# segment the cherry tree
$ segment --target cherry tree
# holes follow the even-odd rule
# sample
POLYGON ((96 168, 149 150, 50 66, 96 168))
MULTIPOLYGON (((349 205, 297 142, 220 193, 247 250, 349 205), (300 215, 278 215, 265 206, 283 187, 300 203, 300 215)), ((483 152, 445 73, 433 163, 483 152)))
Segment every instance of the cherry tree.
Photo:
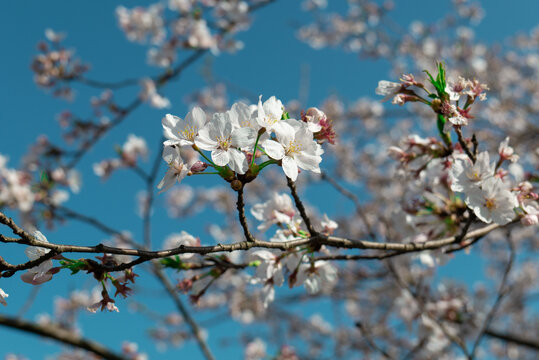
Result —
MULTIPOLYGON (((149 347, 171 348, 181 356, 210 359, 223 358, 224 345, 212 340, 220 322, 228 322, 236 358, 261 359, 377 358, 408 359, 536 358, 539 350, 537 311, 538 190, 539 30, 511 37, 497 47, 474 39, 474 29, 485 14, 477 2, 454 0, 450 14, 401 26, 398 6, 388 1, 350 1, 335 9, 325 0, 303 0, 297 39, 323 52, 327 46, 391 65, 390 73, 381 73, 371 96, 353 100, 334 94, 318 104, 307 104, 300 93, 296 99, 238 89, 235 84, 217 80, 208 59, 218 62, 224 53, 236 53, 237 61, 250 63, 240 55, 244 45, 266 50, 263 44, 244 44, 239 39, 277 0, 172 0, 144 6, 118 6, 114 15, 127 41, 144 45, 153 72, 118 81, 94 80, 90 65, 77 56, 67 34, 47 29, 31 65, 36 85, 55 97, 72 101, 80 88, 92 90, 90 117, 67 110, 58 115, 62 139, 37 138, 18 168, 3 149, 0 155, 0 280, 1 326, 48 338, 64 346, 55 356, 62 359, 148 359, 149 347), (114 180, 137 184, 141 192, 124 194, 136 198, 139 219, 125 223, 122 212, 90 211, 69 204, 84 191, 83 178, 97 177, 103 190, 114 180), (60 286, 75 277, 77 287, 57 292, 53 311, 34 318, 24 315, 35 303, 36 290, 31 292, 18 315, 11 300, 24 286, 37 289, 60 286), (166 88, 205 61, 206 87, 191 89, 186 112, 176 112, 177 97, 166 88), (117 337, 104 341, 78 323, 89 316, 100 319, 102 326, 118 329, 117 337), (115 316, 125 313, 145 321, 138 338, 125 337, 115 316), (125 126, 145 107, 157 109, 142 133, 127 131, 125 126), (124 143, 104 149, 106 138, 121 130, 124 143), (144 300, 144 293, 159 287, 159 299, 144 300), (472 282, 461 274, 463 266, 481 280, 472 282), (63 237, 60 229, 74 226, 77 236, 63 237), (100 235, 85 236, 88 229, 100 235)), ((93 187, 92 206, 112 206, 118 201, 93 187)), ((6 359, 25 358, 4 345, 6 359)))

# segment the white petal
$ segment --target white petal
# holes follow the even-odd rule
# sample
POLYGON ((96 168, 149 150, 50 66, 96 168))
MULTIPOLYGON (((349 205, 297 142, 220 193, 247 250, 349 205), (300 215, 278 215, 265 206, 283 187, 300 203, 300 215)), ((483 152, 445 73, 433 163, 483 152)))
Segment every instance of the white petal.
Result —
POLYGON ((264 141, 262 145, 268 156, 276 160, 280 160, 284 157, 285 153, 283 146, 279 143, 273 140, 267 139, 269 140, 264 141))
POLYGON ((285 156, 282 160, 282 167, 284 172, 292 181, 296 181, 298 174, 298 169, 296 161, 292 158, 288 156, 285 156))
POLYGON ((181 163, 182 161, 181 157, 177 148, 169 146, 165 146, 163 150, 162 159, 169 164, 176 162, 181 163))
POLYGON ((257 132, 253 128, 246 127, 242 128, 239 128, 232 131, 231 140, 231 145, 241 148, 250 148, 254 147, 254 144, 256 140, 257 132))
POLYGON ((199 135, 195 138, 195 144, 200 148, 204 150, 210 151, 214 150, 218 147, 218 143, 212 138, 210 133, 212 129, 212 124, 209 124, 199 131, 199 135))
POLYGON ((206 125, 207 121, 206 115, 204 111, 199 107, 194 107, 188 114, 186 117, 186 121, 190 124, 199 129, 206 125))
POLYGON ((303 153, 299 153, 301 154, 297 154, 294 158, 298 166, 303 169, 306 170, 312 171, 316 173, 320 173, 319 163, 321 162, 321 157, 319 156, 303 153))
POLYGON ((166 173, 162 180, 160 182, 156 188, 161 189, 159 193, 163 192, 167 190, 175 184, 176 180, 176 173, 173 169, 169 169, 166 173))
POLYGON ((248 165, 247 160, 245 154, 238 150, 233 148, 232 148, 228 151, 230 158, 230 160, 229 165, 231 169, 239 174, 245 174, 248 168, 248 165))
POLYGON ((221 149, 212 150, 211 157, 215 164, 219 166, 223 166, 227 165, 230 161, 230 157, 228 152, 221 149))

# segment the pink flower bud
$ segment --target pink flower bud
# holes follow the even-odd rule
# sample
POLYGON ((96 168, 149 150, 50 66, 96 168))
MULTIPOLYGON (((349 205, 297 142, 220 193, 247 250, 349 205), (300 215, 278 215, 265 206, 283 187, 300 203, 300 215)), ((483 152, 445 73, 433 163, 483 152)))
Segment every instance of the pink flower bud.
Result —
POLYGON ((190 170, 192 173, 196 173, 204 171, 208 166, 208 164, 198 160, 191 166, 190 170))

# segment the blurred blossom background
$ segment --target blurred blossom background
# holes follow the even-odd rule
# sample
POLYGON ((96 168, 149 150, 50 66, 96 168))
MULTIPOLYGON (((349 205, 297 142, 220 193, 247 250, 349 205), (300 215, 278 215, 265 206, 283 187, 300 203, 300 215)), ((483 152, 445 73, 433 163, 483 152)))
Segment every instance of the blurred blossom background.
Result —
MULTIPOLYGON (((423 69, 435 70, 437 61, 445 61, 450 75, 475 78, 489 86, 487 101, 474 107, 475 123, 483 148, 495 154, 501 140, 509 134, 520 165, 509 170, 513 176, 536 170, 539 153, 537 139, 539 105, 538 2, 525 0, 477 2, 457 1, 294 1, 276 0, 249 15, 239 2, 230 2, 239 8, 210 10, 206 25, 173 22, 187 2, 113 1, 98 0, 90 2, 24 0, 3 3, 0 13, 0 79, 0 155, 6 158, 7 167, 31 169, 41 145, 77 142, 72 122, 93 119, 98 125, 115 121, 115 106, 126 106, 137 98, 143 103, 103 137, 76 165, 77 174, 66 175, 66 192, 56 194, 55 202, 102 220, 139 242, 142 238, 141 215, 148 197, 144 182, 128 168, 134 163, 149 172, 161 151, 162 133, 161 120, 168 112, 183 118, 194 105, 201 106, 208 114, 225 111, 238 99, 250 104, 276 95, 295 119, 308 107, 319 107, 332 119, 338 144, 328 145, 321 165, 322 171, 337 178, 361 200, 369 203, 365 210, 368 219, 391 218, 394 197, 404 190, 388 183, 396 162, 387 157, 387 149, 409 135, 436 136, 435 121, 421 106, 397 106, 374 94, 380 80, 396 81, 406 72, 424 80, 423 69), (46 59, 36 57, 61 44, 67 65, 63 70, 82 80, 53 83, 46 59), (157 88, 150 79, 195 53, 191 46, 209 50, 165 86, 157 88), (159 15, 143 34, 129 29, 129 10, 152 5, 159 15), (216 34, 227 26, 233 21, 239 30, 222 41, 216 34), (127 157, 117 156, 121 149, 127 157)), ((151 278, 149 267, 139 267, 134 296, 115 301, 121 312, 83 312, 71 319, 66 298, 79 296, 81 302, 89 300, 96 282, 89 276, 61 271, 52 281, 36 287, 21 282, 18 275, 0 280, 0 287, 9 293, 8 307, 0 306, 0 312, 42 322, 60 318, 82 334, 118 350, 124 342, 134 342, 150 358, 179 356, 203 358, 160 284, 151 278)), ((330 358, 333 350, 323 341, 326 335, 336 344, 360 333, 341 334, 339 329, 353 326, 354 315, 369 313, 349 294, 338 297, 324 296, 304 302, 305 289, 285 286, 276 290, 276 300, 269 313, 255 307, 247 311, 244 303, 256 297, 250 289, 216 292, 202 297, 199 311, 192 310, 217 358, 238 359, 263 347, 256 338, 275 340, 264 345, 268 354, 274 354, 290 343, 306 358, 330 358), (258 327, 257 320, 277 319, 269 327, 258 327), (315 330, 302 329, 306 322, 315 330)), ((228 243, 242 238, 241 229, 229 230, 236 220, 234 192, 217 176, 188 177, 164 194, 153 188, 152 249, 162 249, 173 234, 188 232, 203 244, 228 243)), ((452 284, 459 284, 473 296, 497 284, 496 275, 507 256, 496 248, 474 249, 469 254, 461 252, 442 260, 430 255, 410 257, 410 274, 421 273, 439 293, 452 293, 452 284)), ((351 219, 355 204, 343 198, 327 183, 303 171, 298 182, 303 197, 320 219, 324 213, 339 224, 336 234, 353 237, 365 236, 365 229, 351 219)), ((66 216, 49 220, 44 209, 33 213, 35 223, 51 242, 84 245, 106 242, 120 246, 123 242, 66 216)), ((63 350, 58 344, 0 326, 0 357, 15 354, 21 358, 59 358, 63 350)), ((280 169, 266 173, 264 183, 255 186, 247 199, 248 214, 255 203, 265 201, 264 188, 276 189, 283 180, 280 169)), ((339 279, 349 276, 361 287, 361 272, 383 271, 374 261, 346 271, 353 264, 338 263, 339 279)), ((537 243, 516 257, 536 285, 537 268, 529 262, 537 243)), ((17 246, 2 245, 2 256, 16 263, 27 260, 17 246)), ((528 316, 537 317, 537 302, 527 303, 528 316)), ((3 209, 5 213, 21 221, 31 221, 17 215, 17 209, 3 209)), ((161 179, 167 167, 161 161, 157 179, 161 179)), ((249 216, 254 234, 260 222, 249 216)), ((237 274, 228 281, 244 281, 246 275, 237 274)), ((354 358, 345 348, 340 358, 354 358)), ((171 279, 180 280, 182 275, 170 272, 171 279)), ((490 345, 483 355, 497 351, 490 345)), ((368 294, 357 288, 357 298, 368 294)), ((396 306, 407 307, 403 297, 396 306)))

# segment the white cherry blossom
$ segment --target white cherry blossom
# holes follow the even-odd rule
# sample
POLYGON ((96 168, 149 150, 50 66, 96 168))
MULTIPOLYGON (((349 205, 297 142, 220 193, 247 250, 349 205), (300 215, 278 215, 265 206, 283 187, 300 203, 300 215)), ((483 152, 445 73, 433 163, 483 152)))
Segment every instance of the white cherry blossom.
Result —
POLYGON ((481 186, 469 192, 465 203, 471 208, 479 219, 486 223, 494 222, 500 225, 504 225, 512 221, 515 217, 514 208, 518 206, 518 199, 498 177, 491 177, 482 182, 481 186))
MULTIPOLYGON (((46 282, 52 279, 52 275, 49 271, 53 268, 53 263, 50 259, 43 262, 39 265, 30 269, 20 277, 23 281, 31 284, 36 285, 46 282)), ((25 251, 25 253, 30 260, 35 260, 46 254, 50 252, 50 249, 34 246, 29 246, 25 251)), ((36 230, 33 235, 37 240, 44 243, 48 243, 48 241, 44 235, 39 231, 36 230)))
POLYGON ((195 140, 196 145, 203 150, 211 151, 211 157, 214 163, 219 166, 224 166, 228 165, 232 170, 240 174, 244 174, 248 168, 247 160, 245 155, 240 149, 253 147, 256 136, 256 131, 252 128, 247 127, 241 128, 235 128, 231 119, 236 114, 229 111, 225 113, 216 113, 208 124, 199 131, 199 135, 195 140))
POLYGON ((323 287, 328 285, 331 286, 337 281, 337 272, 335 267, 328 262, 321 260, 322 261, 317 261, 313 264, 309 264, 305 263, 300 265, 298 271, 295 284, 298 286, 304 284, 306 289, 309 294, 314 294, 319 292, 323 287))
POLYGON ((176 181, 179 182, 188 175, 189 171, 189 166, 183 162, 178 148, 171 146, 165 146, 164 148, 162 157, 167 163, 169 167, 165 175, 158 185, 157 188, 162 190, 159 192, 164 192, 174 185, 176 181))
POLYGON ((164 141, 164 145, 174 145, 187 146, 195 144, 195 138, 198 134, 199 130, 206 125, 207 120, 204 111, 199 107, 195 107, 186 115, 185 120, 173 115, 167 114, 162 120, 162 124, 164 131, 164 135, 168 140, 164 141))
POLYGON ((260 94, 257 109, 256 120, 261 127, 265 128, 267 132, 271 132, 279 128, 281 123, 280 121, 284 112, 282 102, 274 96, 271 97, 262 104, 261 98, 263 97, 260 94))
MULTIPOLYGON (((180 247, 181 245, 188 246, 200 246, 200 240, 196 238, 187 232, 182 230, 181 233, 174 233, 169 235, 165 240, 163 244, 163 249, 174 249, 180 247)), ((193 258, 197 254, 192 253, 188 254, 179 254, 180 259, 185 260, 193 258)))
POLYGON ((271 225, 280 223, 283 224, 287 224, 292 221, 296 213, 295 208, 289 195, 285 194, 279 194, 275 192, 270 200, 263 203, 255 204, 251 210, 251 214, 258 220, 263 221, 258 227, 258 230, 267 230, 271 225))
POLYGON ((323 151, 320 145, 313 140, 312 132, 308 130, 307 126, 301 126, 302 123, 292 119, 288 122, 283 121, 275 132, 277 141, 269 139, 264 141, 262 145, 268 156, 276 160, 282 160, 282 167, 285 174, 294 181, 296 180, 299 172, 298 167, 302 169, 311 171, 316 173, 320 173, 319 163, 322 161, 321 155, 323 151), (295 130, 290 124, 299 124, 295 130))
POLYGON ((7 306, 6 298, 10 296, 6 293, 4 291, 1 287, 0 290, 0 304, 7 306))
POLYGON ((471 189, 478 186, 486 179, 494 175, 495 164, 490 163, 489 155, 487 151, 480 153, 477 155, 475 164, 472 163, 470 159, 466 157, 458 158, 456 159, 451 168, 449 174, 451 181, 451 188, 453 191, 466 193, 471 189))

